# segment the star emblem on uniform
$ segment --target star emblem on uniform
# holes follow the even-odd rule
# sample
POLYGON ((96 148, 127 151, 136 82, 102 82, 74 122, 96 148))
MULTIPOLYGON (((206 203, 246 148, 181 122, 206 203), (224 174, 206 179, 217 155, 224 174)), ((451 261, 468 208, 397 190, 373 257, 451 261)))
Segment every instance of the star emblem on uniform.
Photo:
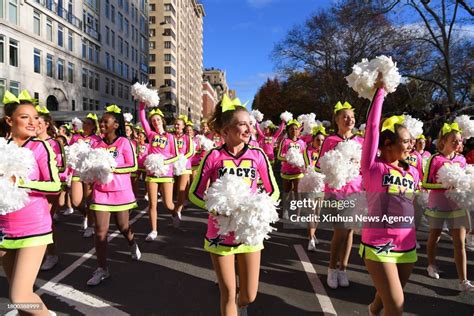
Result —
POLYGON ((390 241, 384 245, 379 246, 375 247, 377 248, 377 250, 376 254, 381 254, 382 252, 386 252, 384 253, 389 254, 391 249, 395 248, 397 246, 393 244, 392 245, 392 241, 390 241))
POLYGON ((221 238, 221 235, 218 235, 214 238, 209 239, 210 241, 209 247, 213 247, 211 246, 218 247, 220 243, 220 242, 224 240, 224 238, 221 238))

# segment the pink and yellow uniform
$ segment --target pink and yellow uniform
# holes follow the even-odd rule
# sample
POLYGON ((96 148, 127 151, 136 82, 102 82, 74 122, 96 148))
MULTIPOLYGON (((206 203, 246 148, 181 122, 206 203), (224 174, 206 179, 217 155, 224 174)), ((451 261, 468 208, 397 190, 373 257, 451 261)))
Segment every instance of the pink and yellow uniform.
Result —
POLYGON ((62 190, 65 190, 67 178, 66 162, 64 149, 61 143, 58 141, 52 138, 45 139, 49 144, 53 150, 55 154, 57 169, 58 167, 59 176, 62 186, 62 190))
MULTIPOLYGON (((353 193, 359 192, 363 191, 362 182, 362 177, 360 174, 359 176, 344 186, 340 189, 336 189, 332 188, 328 185, 325 186, 326 197, 331 198, 342 199, 353 193)), ((348 139, 344 139, 337 134, 326 137, 322 145, 316 165, 315 169, 320 172, 320 158, 324 156, 327 152, 334 149, 339 143, 344 141, 351 140, 355 141, 362 145, 363 145, 365 139, 357 135, 354 135, 348 139)))
POLYGON ((412 166, 416 168, 419 174, 420 179, 424 178, 423 177, 423 161, 422 157, 418 152, 414 150, 410 154, 407 158, 406 161, 412 166))
POLYGON ((213 141, 216 147, 219 147, 224 144, 224 142, 221 136, 215 133, 211 133, 213 132, 206 134, 205 136, 209 139, 213 141))
POLYGON ((248 144, 251 146, 256 147, 260 147, 258 141, 252 138, 250 139, 248 144))
POLYGON ((423 161, 422 166, 423 169, 422 170, 424 171, 427 165, 427 163, 430 157, 431 157, 431 153, 425 150, 421 153, 417 151, 417 153, 421 155, 422 161, 423 161))
POLYGON ((304 154, 305 164, 305 165, 310 167, 314 169, 319 156, 319 149, 315 148, 310 144, 309 144, 306 149, 304 154))
POLYGON ((195 153, 191 158, 192 171, 193 170, 197 170, 201 161, 204 157, 206 154, 206 153, 201 147, 201 146, 198 135, 197 135, 193 137, 193 140, 195 148, 195 153))
POLYGON ((195 153, 195 144, 193 140, 192 141, 188 134, 183 134, 179 136, 175 135, 178 153, 183 156, 187 159, 186 168, 186 170, 181 174, 192 174, 192 167, 191 160, 195 153))
POLYGON ((172 165, 178 158, 177 145, 175 137, 170 133, 166 132, 158 133, 151 129, 146 116, 145 111, 145 105, 142 103, 140 103, 139 113, 139 117, 143 128, 149 142, 149 148, 148 155, 153 154, 160 154, 164 157, 165 161, 165 165, 170 165, 168 173, 161 177, 157 177, 150 173, 147 174, 145 181, 148 182, 162 183, 169 182, 174 182, 172 165))
POLYGON ((282 161, 281 168, 281 177, 286 180, 290 180, 303 178, 304 174, 303 173, 303 169, 298 167, 294 166, 287 162, 285 157, 287 153, 290 148, 294 148, 298 149, 303 156, 306 149, 306 144, 303 140, 299 139, 295 141, 288 138, 284 138, 280 143, 277 156, 278 160, 282 161))
MULTIPOLYGON (((100 137, 98 135, 94 134, 87 136, 83 136, 82 134, 78 133, 72 136, 69 142, 69 147, 77 142, 81 141, 87 144, 91 147, 92 147, 97 143, 102 141, 100 137)), ((72 181, 76 182, 80 182, 80 179, 76 172, 73 169, 72 181)))
POLYGON ((361 168, 363 181, 366 192, 368 211, 368 216, 380 221, 364 222, 361 234, 362 241, 360 246, 359 253, 362 257, 373 261, 397 263, 412 263, 417 261, 416 248, 416 237, 414 221, 410 223, 409 219, 414 217, 413 195, 418 188, 419 180, 418 170, 409 164, 402 168, 392 165, 377 156, 380 133, 380 121, 384 96, 384 90, 378 88, 369 112, 365 133, 365 139, 362 150, 361 168), (392 216, 406 216, 406 221, 401 223, 392 223, 383 220, 392 216))
POLYGON ((47 142, 35 138, 31 138, 24 143, 22 147, 27 148, 33 152, 36 163, 28 178, 28 183, 20 179, 19 187, 30 190, 28 194, 29 200, 27 204, 19 210, 5 215, 0 215, 0 230, 2 237, 0 240, 0 249, 16 249, 49 244, 53 243, 52 234, 52 219, 50 214, 48 201, 46 195, 59 193, 61 185, 59 177, 53 150, 47 142))
POLYGON ((428 161, 423 180, 423 187, 429 190, 428 203, 428 209, 424 214, 430 217, 443 219, 450 218, 458 218, 466 216, 466 210, 460 209, 456 202, 450 199, 445 195, 446 189, 442 184, 438 182, 437 175, 439 169, 445 165, 456 164, 465 169, 466 165, 466 160, 463 155, 457 154, 451 159, 447 158, 439 153, 432 155, 428 161))
POLYGON ((145 143, 142 145, 137 145, 137 157, 138 167, 138 171, 146 171, 144 164, 145 161, 149 151, 149 144, 145 143))
MULTIPOLYGON (((202 161, 198 170, 197 175, 193 182, 189 191, 189 199, 196 205, 204 209, 205 205, 204 197, 209 183, 211 184, 219 178, 227 173, 234 174, 244 179, 251 188, 252 192, 256 192, 258 179, 262 181, 264 190, 276 201, 279 197, 279 190, 272 171, 271 166, 266 156, 262 150, 245 144, 242 154, 237 157, 228 152, 225 145, 211 150, 202 161)), ((228 255, 232 254, 254 252, 263 249, 263 244, 255 246, 251 246, 243 244, 236 244, 233 232, 224 236, 218 235, 217 221, 215 215, 209 213, 207 231, 204 243, 204 247, 207 251, 221 255, 228 255)))
POLYGON ((104 184, 94 181, 92 195, 92 202, 89 209, 96 211, 109 211, 109 212, 129 210, 137 206, 136 200, 133 192, 131 180, 131 173, 137 170, 137 160, 131 141, 125 137, 117 137, 111 144, 107 144, 104 140, 95 144, 93 148, 101 148, 106 149, 115 160, 117 164, 113 171, 113 178, 111 182, 104 184))
POLYGON ((256 130, 259 136, 258 143, 259 143, 259 147, 263 150, 268 157, 271 162, 274 163, 275 157, 274 151, 277 140, 280 136, 284 129, 286 125, 285 122, 281 122, 281 123, 278 129, 273 135, 267 136, 264 134, 260 127, 260 124, 256 123, 256 130))

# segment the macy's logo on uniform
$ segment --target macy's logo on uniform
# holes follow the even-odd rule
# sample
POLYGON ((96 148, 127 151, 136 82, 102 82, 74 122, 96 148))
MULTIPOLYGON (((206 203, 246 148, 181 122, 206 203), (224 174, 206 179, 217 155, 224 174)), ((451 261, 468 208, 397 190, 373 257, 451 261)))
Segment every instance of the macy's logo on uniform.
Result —
POLYGON ((256 179, 256 169, 252 167, 252 160, 242 160, 237 166, 233 160, 223 160, 223 167, 218 169, 218 176, 219 178, 223 176, 228 173, 234 175, 238 175, 236 176, 243 177, 249 184, 251 181, 256 179))
POLYGON ((392 169, 389 174, 385 174, 382 179, 383 183, 383 186, 388 186, 391 193, 402 192, 409 190, 413 192, 415 189, 415 182, 412 176, 407 173, 404 177, 400 172, 396 170, 392 169))
POLYGON ((165 147, 167 144, 167 139, 166 137, 162 137, 158 135, 157 135, 153 138, 152 143, 152 147, 156 147, 165 148, 165 147))

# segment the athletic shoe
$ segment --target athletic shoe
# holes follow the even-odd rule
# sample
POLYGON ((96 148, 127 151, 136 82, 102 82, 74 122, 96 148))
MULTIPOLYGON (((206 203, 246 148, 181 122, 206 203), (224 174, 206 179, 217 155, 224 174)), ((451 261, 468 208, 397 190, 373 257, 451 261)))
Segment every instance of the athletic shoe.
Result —
POLYGON ((87 281, 87 285, 91 286, 95 286, 99 284, 104 280, 110 277, 110 275, 108 269, 104 269, 100 267, 93 272, 93 276, 87 281))
POLYGON ((178 212, 172 215, 172 223, 173 227, 178 228, 179 228, 179 227, 181 223, 181 212, 178 212))
POLYGON ((339 270, 335 269, 328 268, 327 283, 327 284, 330 288, 335 289, 338 287, 338 271, 339 270))
POLYGON ((468 234, 467 233, 466 238, 465 248, 470 251, 474 251, 474 235, 468 234))
POLYGON ((157 236, 157 231, 155 230, 153 231, 151 231, 147 236, 145 239, 147 241, 152 241, 156 240, 157 236))
POLYGON ((310 251, 315 252, 316 250, 315 240, 314 239, 310 239, 308 245, 307 250, 310 251))
POLYGON ((48 311, 50 316, 57 316, 56 312, 50 310, 48 311))
POLYGON ((41 271, 46 271, 51 269, 58 263, 59 259, 60 258, 56 255, 46 255, 45 259, 43 263, 40 268, 41 271))
POLYGON ((145 194, 144 199, 144 200, 148 201, 149 199, 148 194, 145 194))
POLYGON ((141 253, 136 242, 130 247, 130 248, 132 260, 136 260, 138 261, 141 257, 141 253))
POLYGON ((63 213, 64 216, 68 216, 73 214, 74 213, 74 209, 72 208, 67 208, 63 213))
POLYGON ((416 249, 420 249, 421 247, 420 243, 417 241, 416 242, 416 249))
POLYGON ((83 218, 83 222, 82 226, 83 230, 86 230, 88 228, 88 224, 87 219, 86 217, 83 218))
POLYGON ((88 238, 92 236, 93 234, 94 236, 94 228, 92 227, 87 227, 84 232, 83 235, 84 238, 88 238))
POLYGON ((313 235, 313 239, 316 245, 320 244, 320 241, 314 236, 313 235))
POLYGON ((289 212, 287 210, 283 210, 282 217, 283 219, 288 220, 289 220, 289 212))
POLYGON ((348 277, 346 271, 338 270, 337 273, 337 281, 339 286, 344 287, 349 287, 349 282, 348 277))
POLYGON ((437 267, 433 265, 429 265, 427 268, 427 269, 428 274, 431 278, 438 279, 440 278, 438 269, 437 267))
POLYGON ((474 285, 468 280, 463 280, 459 285, 459 290, 463 292, 474 292, 474 285))

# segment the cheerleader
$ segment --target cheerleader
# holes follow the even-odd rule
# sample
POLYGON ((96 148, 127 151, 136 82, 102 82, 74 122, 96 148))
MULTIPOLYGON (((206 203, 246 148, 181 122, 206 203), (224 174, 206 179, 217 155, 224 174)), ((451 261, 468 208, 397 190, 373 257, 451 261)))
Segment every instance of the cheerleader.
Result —
POLYGON ((259 146, 265 153, 269 159, 272 165, 274 165, 274 159, 275 159, 274 155, 275 145, 277 140, 280 136, 284 130, 286 125, 285 121, 282 120, 278 129, 273 134, 270 126, 266 126, 262 132, 260 124, 256 123, 256 130, 259 137, 258 140, 259 146))
POLYGON ((52 230, 52 222, 47 198, 48 194, 57 194, 60 189, 60 183, 53 151, 47 142, 35 138, 39 120, 37 112, 28 93, 25 89, 18 98, 7 91, 3 99, 5 117, 2 119, 8 126, 9 140, 21 147, 31 150, 36 162, 29 176, 29 182, 19 178, 19 187, 28 189, 29 200, 25 206, 17 211, 0 216, 0 230, 2 237, 0 241, 0 254, 4 271, 10 286, 9 292, 11 302, 15 304, 24 303, 36 303, 42 310, 20 310, 20 314, 37 315, 56 315, 52 312, 49 312, 39 296, 32 291, 47 245, 53 243, 52 230))
POLYGON ((403 125, 403 116, 393 116, 384 121, 380 132, 380 121, 384 96, 384 89, 379 79, 376 84, 378 88, 369 110, 362 153, 361 164, 363 183, 367 193, 368 215, 382 219, 377 223, 364 223, 361 232, 361 242, 359 253, 363 259, 377 291, 373 300, 368 307, 369 315, 377 315, 383 307, 385 315, 403 315, 404 296, 403 288, 407 282, 417 259, 416 248, 416 234, 413 222, 391 224, 383 221, 383 216, 405 216, 413 219, 414 215, 413 196, 418 187, 419 179, 418 171, 405 161, 412 149, 409 131, 403 125), (376 154, 380 151, 380 157, 376 154))
MULTIPOLYGON (((130 113, 125 113, 124 117, 125 121, 125 137, 130 140, 131 143, 137 160, 138 157, 137 150, 137 143, 135 130, 133 125, 130 121, 134 118, 133 117, 130 113)), ((131 173, 132 184, 134 195, 137 196, 138 194, 138 168, 137 171, 131 173)))
MULTIPOLYGON (((54 123, 47 107, 35 106, 39 116, 37 135, 37 138, 48 142, 52 149, 55 155, 56 163, 58 170, 58 178, 60 173, 65 171, 65 157, 64 150, 60 143, 52 137, 55 135, 55 130, 54 123)), ((59 259, 56 253, 55 242, 56 244, 56 236, 55 223, 56 213, 59 207, 59 195, 49 195, 48 199, 50 207, 50 211, 53 221, 52 229, 53 233, 53 243, 48 245, 47 248, 45 259, 41 267, 42 271, 50 270, 56 265, 59 259)))
MULTIPOLYGON (((212 127, 223 136, 225 144, 210 151, 201 163, 196 177, 191 186, 189 195, 190 201, 202 208, 206 208, 204 198, 208 185, 213 183, 230 169, 234 169, 236 174, 242 176, 249 184, 255 193, 257 189, 257 179, 262 178, 264 190, 276 201, 279 196, 278 187, 273 175, 270 163, 262 150, 248 145, 250 134, 250 116, 245 108, 234 104, 228 97, 224 96, 223 100, 217 104, 215 112, 211 121, 212 127), (237 170, 245 171, 240 174, 237 170)), ((234 233, 224 236, 218 235, 216 215, 209 214, 207 231, 203 246, 210 254, 211 260, 218 279, 220 294, 220 307, 221 315, 237 315, 237 308, 242 316, 245 312, 246 306, 255 300, 258 288, 262 244, 255 246, 234 243, 234 233), (236 300, 236 291, 237 285, 235 271, 235 261, 237 261, 239 284, 239 294, 236 300)))
POLYGON ((131 143, 125 136, 125 125, 123 116, 119 107, 115 105, 109 105, 106 110, 100 121, 100 132, 104 137, 101 141, 94 144, 92 148, 102 148, 108 151, 118 164, 113 171, 113 178, 111 182, 104 184, 94 181, 90 208, 95 214, 95 246, 97 255, 98 267, 94 272, 92 276, 86 283, 90 286, 94 286, 99 284, 110 276, 107 266, 106 252, 107 250, 107 235, 109 228, 111 213, 115 214, 116 225, 127 241, 130 248, 132 260, 139 260, 141 256, 138 246, 134 239, 134 235, 129 224, 129 210, 138 207, 133 192, 130 173, 136 171, 137 167, 135 152, 131 143))
POLYGON ((423 187, 430 190, 428 198, 428 209, 424 214, 429 218, 430 224, 430 232, 427 246, 428 264, 427 270, 430 277, 439 279, 439 271, 435 263, 436 257, 436 246, 445 223, 451 232, 454 248, 454 257, 457 273, 460 281, 458 286, 460 291, 474 291, 474 286, 467 279, 467 266, 465 245, 466 231, 470 231, 470 222, 467 210, 460 209, 456 202, 451 200, 445 195, 446 189, 437 180, 437 175, 440 168, 445 165, 452 164, 458 164, 461 168, 466 168, 466 160, 458 151, 462 143, 461 134, 457 123, 449 124, 445 123, 442 128, 438 136, 437 147, 438 152, 429 158, 423 180, 423 187))
POLYGON ((283 180, 283 192, 298 192, 298 185, 299 179, 303 178, 303 169, 295 166, 287 162, 285 157, 287 153, 290 148, 295 148, 303 155, 306 149, 306 144, 303 140, 299 139, 300 133, 300 129, 301 125, 298 121, 293 119, 287 123, 286 128, 288 134, 288 138, 282 140, 279 146, 278 152, 277 156, 278 160, 282 161, 281 170, 281 177, 283 180))
MULTIPOLYGON (((137 181, 142 180, 144 180, 146 175, 146 171, 144 163, 148 155, 149 149, 149 145, 146 141, 146 136, 144 130, 140 127, 139 129, 137 126, 136 130, 137 138, 137 160, 138 164, 137 175, 137 181)), ((147 200, 147 196, 146 194, 146 198, 147 200)))
MULTIPOLYGON (((89 209, 90 198, 92 191, 91 184, 87 184, 80 181, 78 175, 74 172, 72 177, 71 190, 72 205, 79 210, 84 217, 83 226, 84 232, 82 237, 88 238, 92 236, 94 232, 93 223, 93 214, 89 209)), ((71 139, 69 145, 73 145, 75 143, 80 141, 85 143, 92 147, 97 143, 101 141, 101 138, 97 135, 98 131, 98 119, 96 114, 89 113, 83 121, 83 127, 82 132, 74 134, 71 139)))
POLYGON ((424 135, 420 135, 416 140, 415 149, 417 153, 421 156, 423 163, 422 165, 423 169, 423 171, 426 166, 426 164, 431 155, 431 154, 429 151, 425 150, 426 144, 426 139, 424 135))
POLYGON ((190 176, 192 174, 191 163, 191 159, 194 154, 194 142, 192 138, 184 132, 188 118, 184 115, 180 115, 174 122, 175 132, 175 137, 177 145, 177 150, 179 154, 183 156, 187 159, 186 164, 186 168, 181 174, 177 176, 177 191, 176 195, 177 197, 177 201, 173 212, 172 217, 173 226, 176 228, 180 226, 181 218, 181 212, 183 208, 190 176))
MULTIPOLYGON (((349 287, 349 280, 346 271, 350 254, 352 248, 353 230, 342 227, 334 227, 334 230, 331 242, 330 260, 328 270, 327 283, 330 288, 336 289, 338 286, 345 287, 349 287), (339 270, 336 269, 339 261, 339 270)), ((351 140, 355 141, 362 145, 363 138, 352 133, 355 125, 354 111, 351 105, 347 101, 342 105, 339 101, 334 108, 334 120, 336 128, 336 133, 326 138, 323 142, 316 166, 316 170, 320 171, 320 158, 324 156, 328 151, 332 150, 341 142, 351 140)), ((324 200, 342 200, 351 194, 362 191, 362 179, 360 175, 359 176, 338 190, 330 187, 326 184, 324 200)))
MULTIPOLYGON (((66 210, 63 213, 63 215, 68 216, 74 213, 72 206, 70 191, 72 171, 72 169, 68 167, 65 167, 64 171, 60 172, 59 176, 61 181, 61 190, 58 201, 58 208, 61 209, 66 206, 66 210)), ((56 139, 59 143, 63 149, 68 145, 68 141, 66 137, 58 134, 56 137, 56 139)), ((64 166, 68 165, 64 159, 64 166)))
MULTIPOLYGON (((304 153, 305 165, 309 168, 315 168, 316 163, 318 159, 321 146, 327 134, 326 133, 324 126, 320 125, 312 129, 312 141, 307 147, 304 153)), ((315 235, 317 226, 317 223, 313 222, 308 222, 308 240, 309 238, 307 249, 309 251, 316 251, 316 246, 319 242, 315 235)), ((319 215, 319 206, 316 210, 316 215, 319 215)), ((317 204, 320 205, 320 203, 317 204)))
POLYGON ((172 163, 177 161, 178 157, 176 140, 173 135, 165 131, 166 124, 163 113, 157 108, 151 110, 148 114, 148 120, 145 111, 145 104, 141 102, 139 108, 139 118, 146 134, 149 144, 149 150, 148 154, 159 154, 163 155, 165 159, 164 164, 170 166, 167 174, 161 177, 157 177, 150 173, 145 178, 149 200, 149 209, 151 232, 146 236, 146 241, 154 241, 157 237, 157 205, 158 185, 160 185, 161 192, 163 201, 166 208, 171 211, 175 208, 173 201, 173 185, 174 181, 172 163), (153 127, 153 131, 150 126, 150 122, 153 127))

